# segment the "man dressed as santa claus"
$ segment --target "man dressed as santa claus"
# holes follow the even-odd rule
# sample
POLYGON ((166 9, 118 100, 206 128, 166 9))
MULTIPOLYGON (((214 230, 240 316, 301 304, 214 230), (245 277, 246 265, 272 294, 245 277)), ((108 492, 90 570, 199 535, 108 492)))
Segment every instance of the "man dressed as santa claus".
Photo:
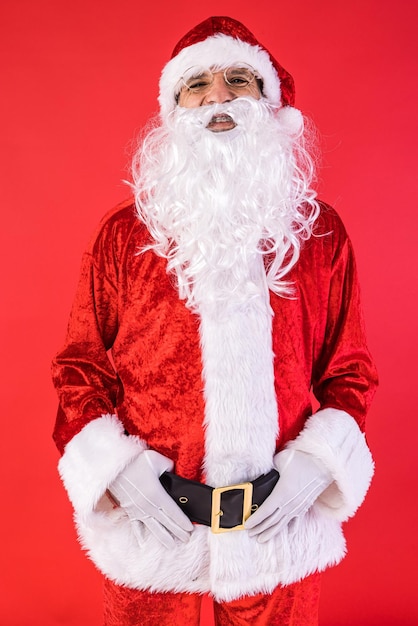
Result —
POLYGON ((336 211, 318 200, 313 185, 315 169, 310 129, 294 104, 293 78, 241 23, 226 17, 211 17, 184 35, 163 70, 160 82, 160 114, 143 136, 133 160, 133 199, 119 206, 104 218, 83 258, 80 281, 64 346, 54 360, 53 374, 60 401, 54 437, 62 455, 58 468, 72 503, 81 544, 105 577, 105 626, 144 625, 198 625, 202 595, 209 594, 213 599, 217 625, 309 626, 317 624, 320 572, 344 558, 345 544, 340 524, 353 515, 367 494, 374 465, 363 434, 366 414, 376 388, 376 373, 365 342, 356 271, 351 244, 336 211))

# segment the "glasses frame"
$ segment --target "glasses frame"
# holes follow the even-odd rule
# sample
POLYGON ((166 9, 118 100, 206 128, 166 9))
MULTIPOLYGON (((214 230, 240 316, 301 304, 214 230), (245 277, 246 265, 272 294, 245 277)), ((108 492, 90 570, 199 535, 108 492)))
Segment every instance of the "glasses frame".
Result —
POLYGON ((186 70, 179 80, 176 98, 177 99, 181 91, 185 89, 190 93, 196 94, 203 93, 213 85, 215 73, 222 72, 225 83, 234 89, 239 90, 246 88, 255 81, 260 81, 262 80, 257 71, 250 65, 244 62, 240 63, 235 63, 228 66, 223 70, 221 69, 217 70, 216 67, 211 69, 203 66, 197 65, 192 66, 186 70), (194 88, 189 86, 186 81, 185 76, 195 68, 200 71, 195 74, 193 72, 190 77, 202 75, 206 73, 212 77, 211 82, 203 88, 194 88), (227 77, 227 72, 232 69, 238 69, 248 70, 252 75, 251 80, 242 85, 232 84, 227 77))

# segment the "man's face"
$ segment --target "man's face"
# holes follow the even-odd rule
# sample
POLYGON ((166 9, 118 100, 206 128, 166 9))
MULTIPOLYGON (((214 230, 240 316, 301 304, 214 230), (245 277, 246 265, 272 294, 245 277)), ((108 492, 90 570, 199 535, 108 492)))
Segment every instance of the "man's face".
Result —
MULTIPOLYGON (((182 78, 183 85, 180 91, 178 101, 179 107, 194 108, 207 105, 222 104, 232 101, 239 97, 251 97, 257 100, 261 97, 259 83, 252 68, 230 67, 223 71, 204 70, 203 68, 191 69, 188 74, 182 78)), ((211 132, 221 132, 231 130, 236 124, 229 115, 220 113, 212 118, 207 127, 211 132)))

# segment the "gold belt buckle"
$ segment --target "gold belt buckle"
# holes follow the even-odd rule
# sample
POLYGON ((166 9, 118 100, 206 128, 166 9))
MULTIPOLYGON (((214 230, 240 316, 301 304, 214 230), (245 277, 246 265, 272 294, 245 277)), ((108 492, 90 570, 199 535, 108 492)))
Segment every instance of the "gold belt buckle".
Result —
POLYGON ((214 488, 212 495, 211 522, 211 531, 216 534, 244 529, 244 524, 250 515, 251 513, 253 488, 253 484, 249 482, 229 486, 214 488), (234 490, 241 489, 244 491, 244 496, 242 516, 242 522, 234 527, 228 528, 221 528, 220 524, 223 513, 221 509, 221 495, 225 492, 234 490))

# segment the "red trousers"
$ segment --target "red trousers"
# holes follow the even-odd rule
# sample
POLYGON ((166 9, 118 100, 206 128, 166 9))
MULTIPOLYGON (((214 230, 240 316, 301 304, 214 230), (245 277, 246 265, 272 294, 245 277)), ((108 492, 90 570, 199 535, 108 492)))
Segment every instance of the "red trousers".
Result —
MULTIPOLYGON (((214 616, 216 626, 317 626, 320 584, 320 574, 314 574, 297 583, 284 587, 277 587, 272 594, 249 596, 230 602, 220 603, 214 602, 214 616)), ((106 579, 104 593, 105 620, 103 626, 199 626, 202 596, 195 594, 171 593, 151 593, 118 586, 106 579)))

